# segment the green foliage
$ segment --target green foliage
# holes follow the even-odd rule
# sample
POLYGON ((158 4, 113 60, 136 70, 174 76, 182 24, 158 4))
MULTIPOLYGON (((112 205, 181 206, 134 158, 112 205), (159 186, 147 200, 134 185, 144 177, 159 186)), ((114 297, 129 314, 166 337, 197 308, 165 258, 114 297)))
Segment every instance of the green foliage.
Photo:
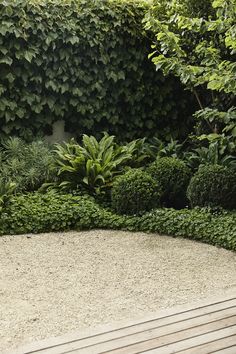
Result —
POLYGON ((204 119, 208 123, 214 124, 214 127, 217 123, 221 128, 222 132, 229 132, 229 134, 235 137, 236 137, 236 107, 232 107, 225 112, 218 111, 217 109, 207 108, 198 111, 194 113, 194 115, 198 121, 202 122, 204 119))
POLYGON ((218 165, 202 165, 196 173, 191 180, 187 191, 187 195, 193 207, 198 206, 202 207, 207 206, 216 207, 220 206, 226 209, 236 209, 236 171, 226 167, 218 165))
POLYGON ((164 135, 173 132, 177 135, 186 133, 188 122, 184 117, 188 103, 186 95, 173 78, 164 79, 161 73, 157 73, 147 58, 150 46, 150 36, 144 33, 141 22, 147 5, 144 1, 138 2, 119 0, 68 0, 38 0, 0 0, 0 125, 2 134, 23 136, 26 140, 50 131, 51 123, 59 119, 66 120, 66 129, 78 136, 81 132, 96 135, 98 131, 106 131, 126 139, 131 139, 143 135, 152 135, 153 131, 164 135))
POLYGON ((215 11, 212 7, 212 0, 197 0, 199 1, 193 0, 180 0, 176 2, 179 3, 179 6, 181 10, 181 13, 185 15, 185 16, 194 17, 201 17, 206 18, 210 15, 213 16, 215 15, 215 11))
POLYGON ((220 212, 215 212, 209 209, 200 209, 196 208, 191 210, 185 209, 180 210, 166 209, 158 209, 144 215, 139 222, 139 231, 150 232, 157 232, 161 234, 171 235, 176 237, 180 236, 230 249, 236 251, 236 212, 228 213, 224 211, 220 212))
POLYGON ((127 145, 131 148, 132 152, 132 159, 129 163, 129 166, 134 168, 143 167, 157 159, 157 157, 177 157, 181 158, 183 155, 183 148, 184 144, 179 142, 178 140, 174 140, 171 136, 169 142, 164 141, 156 137, 148 139, 145 138, 132 141, 127 145))
POLYGON ((220 0, 212 1, 211 6, 213 13, 215 10, 215 18, 208 12, 206 20, 200 14, 196 13, 193 19, 190 13, 182 14, 178 5, 182 1, 170 1, 168 10, 164 19, 158 17, 158 13, 155 10, 155 6, 159 7, 159 0, 154 2, 153 9, 150 10, 146 18, 146 29, 152 29, 156 34, 157 46, 157 50, 152 53, 153 61, 157 69, 161 69, 166 74, 173 74, 180 78, 181 82, 189 88, 193 89, 202 85, 207 85, 207 88, 211 90, 222 91, 235 94, 236 88, 234 77, 235 64, 234 57, 236 46, 235 32, 236 8, 236 0, 220 0))
POLYGON ((152 161, 152 156, 153 152, 149 144, 146 140, 146 138, 142 138, 131 141, 127 145, 126 143, 126 148, 130 151, 132 155, 132 159, 128 162, 127 163, 128 166, 133 168, 137 168, 145 166, 151 159, 152 161))
POLYGON ((229 155, 225 153, 226 145, 222 145, 220 141, 214 141, 209 144, 209 146, 205 147, 206 146, 201 146, 197 148, 190 152, 185 153, 184 157, 187 165, 191 167, 192 170, 197 170, 200 165, 205 164, 216 165, 220 165, 231 168, 236 169, 236 157, 234 156, 229 155))
POLYGON ((3 207, 6 207, 7 203, 10 201, 12 196, 15 191, 16 186, 15 183, 11 182, 6 182, 2 180, 2 177, 0 180, 0 213, 3 207))
POLYGON ((69 195, 61 195, 52 192, 45 194, 41 194, 37 193, 33 194, 21 195, 11 199, 9 206, 3 211, 0 219, 1 223, 1 233, 15 234, 31 232, 35 233, 67 230, 75 228, 89 229, 96 226, 96 220, 99 208, 93 201, 87 197, 79 197, 68 194, 69 195))
POLYGON ((147 171, 155 180, 158 184, 160 188, 161 192, 161 204, 167 207, 171 207, 180 208, 186 205, 186 192, 189 181, 191 176, 191 172, 184 162, 177 158, 171 157, 162 157, 164 158, 159 158, 153 163, 149 167, 147 171))
POLYGON ((141 170, 135 169, 137 170, 130 170, 123 175, 117 178, 114 183, 112 191, 112 206, 115 211, 121 214, 139 214, 158 206, 159 202, 160 194, 160 190, 158 185, 151 176, 150 176, 145 172, 141 170))
POLYGON ((236 107, 232 107, 226 111, 220 111, 217 109, 206 108, 195 112, 194 116, 197 121, 196 129, 200 135, 201 131, 206 131, 210 129, 210 134, 204 134, 197 136, 198 140, 208 139, 210 141, 218 140, 217 141, 221 140, 221 142, 227 142, 227 144, 225 143, 224 146, 227 147, 228 152, 236 154, 236 107), (215 131, 212 135, 211 131, 215 131))
POLYGON ((204 121, 205 134, 221 134, 224 139, 225 135, 230 139, 230 143, 234 150, 236 145, 235 138, 236 123, 235 118, 235 103, 236 83, 235 79, 236 61, 236 38, 235 34, 236 12, 236 0, 228 0, 202 1, 198 2, 183 0, 160 1, 154 0, 152 8, 148 12, 145 20, 147 29, 155 32, 156 40, 153 46, 154 52, 150 55, 157 69, 166 75, 172 74, 179 78, 180 82, 185 85, 187 89, 191 90, 195 97, 200 109, 196 114, 197 122, 197 128, 199 128, 199 119, 204 121))
POLYGON ((177 211, 173 209, 157 209, 140 216, 123 216, 115 214, 108 210, 100 207, 95 203, 93 199, 86 197, 77 197, 70 195, 58 195, 54 193, 48 193, 44 195, 37 193, 14 197, 14 198, 0 214, 0 234, 16 234, 71 230, 75 229, 80 230, 98 228, 118 229, 134 231, 153 232, 179 237, 183 237, 208 243, 236 251, 236 212, 214 211, 210 209, 200 209, 196 208, 191 210, 185 209, 177 211))
POLYGON ((181 142, 180 144, 178 140, 174 140, 171 136, 171 138, 170 142, 165 145, 162 146, 157 155, 157 157, 168 157, 179 158, 182 156, 183 152, 183 145, 181 142))
POLYGON ((165 143, 161 139, 157 137, 150 138, 146 145, 146 149, 147 153, 150 158, 150 161, 148 162, 152 162, 156 160, 157 156, 159 156, 159 155, 163 148, 165 148, 165 143))
POLYGON ((1 159, 0 172, 2 180, 6 182, 11 181, 15 183, 17 192, 37 190, 43 183, 53 178, 52 166, 54 161, 52 153, 48 146, 41 141, 36 141, 29 144, 24 143, 22 139, 15 138, 10 138, 3 144, 3 148, 1 152, 1 159))
POLYGON ((152 1, 153 6, 154 5, 152 9, 152 13, 155 14, 155 18, 159 18, 163 20, 175 14, 181 14, 187 17, 208 17, 209 15, 214 16, 215 12, 212 6, 212 0, 197 0, 199 1, 193 0, 163 0, 155 1, 156 0, 152 1))
POLYGON ((94 136, 83 135, 82 143, 81 145, 72 140, 70 143, 66 143, 62 145, 57 144, 56 150, 55 150, 57 157, 56 161, 58 166, 58 173, 62 181, 61 186, 66 187, 71 190, 75 189, 79 186, 86 189, 93 194, 100 194, 110 189, 112 185, 114 177, 122 172, 122 168, 127 161, 131 160, 132 154, 135 144, 131 144, 124 146, 118 146, 114 141, 114 136, 110 136, 105 133, 103 137, 99 142, 94 136))

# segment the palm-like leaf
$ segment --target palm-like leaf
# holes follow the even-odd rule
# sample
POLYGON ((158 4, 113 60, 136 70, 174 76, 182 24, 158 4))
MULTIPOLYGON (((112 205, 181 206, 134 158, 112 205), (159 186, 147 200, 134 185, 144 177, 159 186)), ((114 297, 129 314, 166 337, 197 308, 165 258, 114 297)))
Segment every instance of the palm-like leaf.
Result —
POLYGON ((75 186, 79 184, 85 186, 94 193, 100 193, 102 189, 111 188, 113 177, 116 175, 121 173, 123 168, 124 163, 132 158, 132 150, 131 146, 117 146, 114 141, 114 136, 110 136, 105 133, 101 140, 97 141, 95 137, 91 136, 83 135, 82 144, 78 144, 73 141, 69 143, 61 145, 57 144, 55 150, 57 157, 56 161, 58 168, 58 173, 63 180, 73 182, 75 186))

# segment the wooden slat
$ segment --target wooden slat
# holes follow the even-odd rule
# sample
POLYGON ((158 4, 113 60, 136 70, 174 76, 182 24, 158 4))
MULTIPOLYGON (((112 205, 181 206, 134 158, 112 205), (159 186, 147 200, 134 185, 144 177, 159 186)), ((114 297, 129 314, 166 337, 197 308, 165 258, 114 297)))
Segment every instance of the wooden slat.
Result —
POLYGON ((232 343, 232 345, 236 343, 236 339, 235 335, 236 331, 236 323, 235 326, 228 327, 205 334, 199 336, 195 336, 191 338, 182 340, 166 346, 160 348, 146 351, 149 354, 159 353, 164 354, 176 353, 181 354, 204 354, 209 353, 214 350, 219 350, 223 348, 228 347, 227 341, 232 343))
POLYGON ((231 347, 227 348, 226 348, 222 350, 214 352, 210 352, 209 354, 214 354, 212 353, 217 354, 235 354, 236 352, 236 346, 231 347))
MULTIPOLYGON (((235 327, 233 326, 234 327, 230 327, 198 337, 195 337, 193 342, 194 346, 195 347, 191 346, 191 342, 187 342, 189 341, 187 340, 183 342, 186 342, 181 344, 187 344, 187 349, 179 351, 179 347, 175 349, 178 349, 177 353, 180 354, 189 354, 191 351, 191 354, 204 354, 209 353, 227 348, 227 347, 236 345, 236 336, 235 327), (233 335, 229 336, 230 332, 233 335), (205 344, 200 344, 203 343, 206 342, 205 344), (199 343, 200 345, 197 344, 199 343)), ((153 351, 150 351, 146 353, 150 353, 153 351)))
MULTIPOLYGON (((175 343, 179 341, 198 336, 228 327, 234 325, 236 322, 236 316, 234 316, 229 318, 223 319, 213 322, 190 328, 181 331, 160 336, 151 339, 137 342, 128 346, 124 343, 123 347, 112 350, 106 350, 106 346, 102 345, 98 347, 93 351, 94 347, 90 347, 87 353, 99 353, 103 352, 117 354, 132 354, 146 351, 151 349, 155 349, 155 353, 163 354, 163 347, 171 343, 175 343), (156 349, 160 347, 160 350, 156 349)), ((80 349, 79 353, 84 353, 80 349)))
MULTIPOLYGON (((198 304, 186 305, 179 306, 174 309, 163 310, 151 315, 140 321, 135 320, 127 322, 123 322, 118 325, 101 327, 96 330, 92 329, 89 330, 38 342, 15 351, 14 354, 28 354, 32 353, 53 354, 57 354, 69 352, 88 353, 101 353, 101 351, 112 351, 115 353, 130 353, 120 348, 128 345, 131 354, 136 346, 135 342, 143 342, 142 345, 153 340, 166 339, 178 328, 177 332, 178 334, 195 329, 198 330, 202 327, 209 331, 214 322, 218 329, 224 328, 226 321, 232 321, 233 316, 235 322, 230 325, 236 324, 236 295, 229 295, 228 297, 205 300, 198 304)), ((153 347, 148 347, 148 351, 153 347)), ((205 334, 201 331, 201 335, 205 334)), ((170 344, 167 341, 166 345, 170 344)), ((180 340, 186 340, 186 338, 180 340)))
MULTIPOLYGON (((13 354, 27 354, 39 350, 43 348, 48 348, 69 342, 71 342, 82 339, 99 335, 102 333, 114 332, 116 330, 121 329, 125 329, 129 327, 137 325, 137 323, 151 322, 164 317, 174 316, 176 314, 182 313, 186 313, 190 311, 197 311, 206 307, 211 307, 217 305, 221 306, 222 309, 228 302, 236 300, 236 295, 234 291, 234 293, 224 297, 216 297, 209 299, 203 300, 201 302, 176 306, 175 308, 162 310, 156 314, 152 314, 143 318, 141 322, 140 319, 135 319, 131 321, 123 321, 113 325, 108 325, 97 327, 96 329, 92 328, 87 330, 78 331, 58 337, 47 339, 42 340, 31 344, 26 345, 22 348, 16 349, 13 354)), ((12 354, 11 350, 8 354, 12 354)))
POLYGON ((114 353, 134 353, 155 348, 188 338, 190 338, 195 335, 205 334, 205 333, 231 325, 236 324, 236 307, 233 312, 234 316, 232 316, 232 309, 225 310, 224 317, 221 315, 211 314, 179 323, 158 328, 132 335, 127 336, 114 340, 107 341, 102 343, 82 348, 75 343, 73 344, 63 346, 58 353, 62 353, 80 349, 79 353, 83 354, 92 353, 110 352, 114 353))
POLYGON ((173 331, 172 329, 180 326, 180 325, 184 328, 189 328, 190 324, 194 325, 194 323, 204 323, 207 321, 224 318, 224 316, 230 316, 236 313, 236 300, 232 301, 227 302, 228 307, 226 309, 222 309, 223 304, 217 304, 214 306, 210 306, 188 312, 183 313, 153 321, 146 322, 139 324, 126 328, 121 329, 103 334, 90 337, 76 341, 71 342, 60 345, 60 352, 57 347, 54 348, 44 349, 43 353, 47 354, 49 353, 51 354, 63 352, 63 350, 71 350, 75 348, 81 348, 104 342, 119 340, 124 340, 124 336, 129 343, 135 340, 136 337, 140 338, 141 335, 144 336, 147 330, 150 336, 154 335, 153 334, 153 330, 160 332, 159 329, 165 334, 169 331, 173 331), (165 327, 170 326, 172 327, 165 327))

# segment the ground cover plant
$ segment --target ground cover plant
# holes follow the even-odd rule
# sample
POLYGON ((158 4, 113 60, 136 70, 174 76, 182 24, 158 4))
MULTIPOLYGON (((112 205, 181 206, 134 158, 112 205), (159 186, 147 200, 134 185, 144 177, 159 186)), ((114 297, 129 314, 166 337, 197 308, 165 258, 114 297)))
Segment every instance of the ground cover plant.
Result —
POLYGON ((83 230, 97 228, 118 229, 122 230, 152 232, 174 236, 179 236, 201 241, 236 251, 236 213, 222 210, 202 209, 198 208, 190 209, 175 210, 170 208, 155 209, 140 216, 129 216, 116 214, 110 210, 101 207, 91 197, 81 196, 74 196, 69 194, 61 195, 50 193, 43 195, 35 192, 34 194, 23 195, 12 198, 11 203, 0 213, 0 234, 11 234, 34 233, 55 231, 78 230, 83 230))

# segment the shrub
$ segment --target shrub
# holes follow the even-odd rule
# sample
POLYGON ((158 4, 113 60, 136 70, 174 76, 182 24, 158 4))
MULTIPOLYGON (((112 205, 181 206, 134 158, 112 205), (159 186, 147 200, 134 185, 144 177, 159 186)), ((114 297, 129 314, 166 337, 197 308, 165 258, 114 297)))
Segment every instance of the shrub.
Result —
POLYGON ((177 158, 171 157, 165 157, 161 158, 158 158, 155 162, 151 164, 147 170, 148 173, 156 180, 160 187, 161 191, 161 204, 167 207, 171 207, 180 208, 186 205, 186 192, 187 188, 191 175, 190 169, 186 165, 184 162, 177 158))
POLYGON ((63 145, 57 144, 55 152, 57 156, 56 163, 59 175, 62 182, 60 185, 65 189, 72 190, 81 187, 93 194, 101 195, 108 191, 112 185, 114 176, 121 173, 125 163, 132 158, 133 145, 119 146, 114 142, 114 136, 104 135, 102 139, 98 141, 94 136, 88 136, 84 134, 81 145, 72 140, 72 141, 63 145))
POLYGON ((17 192, 37 190, 43 183, 48 181, 53 178, 52 166, 54 161, 53 154, 49 147, 41 141, 35 141, 29 144, 27 144, 21 139, 15 137, 13 138, 9 138, 3 145, 3 149, 1 153, 1 160, 0 171, 2 180, 6 182, 11 181, 15 183, 17 192))
POLYGON ((10 182, 3 181, 1 177, 0 180, 0 212, 2 208, 8 204, 11 199, 12 196, 15 191, 16 187, 15 183, 8 181, 10 182))
POLYGON ((137 170, 130 170, 123 175, 116 179, 113 186, 112 193, 112 206, 115 211, 122 214, 139 214, 143 212, 151 209, 158 206, 159 202, 159 187, 157 183, 153 179, 153 178, 146 173, 141 170, 135 169, 137 170))
POLYGON ((236 172, 229 168, 223 166, 217 165, 202 165, 196 173, 191 180, 187 191, 187 195, 191 203, 192 207, 197 206, 203 207, 206 206, 220 206, 226 209, 232 209, 236 208, 236 172))
POLYGON ((182 119, 186 116, 187 96, 175 79, 156 73, 155 66, 147 59, 151 41, 143 30, 142 21, 147 5, 143 1, 135 2, 127 0, 88 0, 68 1, 60 0, 18 1, 0 1, 0 41, 1 45, 0 124, 0 133, 16 135, 26 138, 49 131, 53 122, 63 118, 66 123, 66 129, 73 134, 79 135, 83 132, 96 135, 98 131, 107 131, 127 139, 133 139, 133 136, 152 135, 154 129, 164 135, 174 131, 177 135, 181 132, 185 134, 189 119, 182 119), (26 25, 22 26, 22 17, 26 25))

